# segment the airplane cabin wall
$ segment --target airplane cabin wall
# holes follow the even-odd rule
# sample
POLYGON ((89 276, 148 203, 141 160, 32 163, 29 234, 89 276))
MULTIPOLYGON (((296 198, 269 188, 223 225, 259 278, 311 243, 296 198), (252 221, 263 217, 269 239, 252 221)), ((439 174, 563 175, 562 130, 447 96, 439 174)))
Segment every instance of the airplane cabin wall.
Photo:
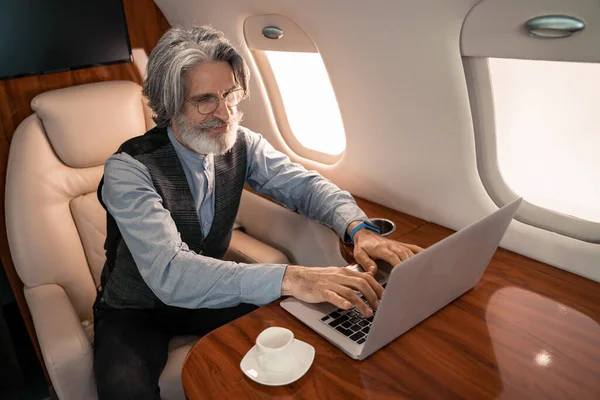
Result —
MULTIPOLYGON (((240 49, 252 68, 251 99, 242 104, 245 115, 244 125, 266 137, 275 147, 309 169, 314 169, 353 194, 420 218, 457 230, 497 209, 482 185, 477 169, 473 124, 460 46, 460 38, 463 21, 477 0, 397 0, 393 1, 321 0, 286 1, 278 0, 231 0, 224 2, 201 0, 154 0, 172 26, 210 25, 224 32, 240 49), (334 88, 344 124, 347 144, 342 159, 334 165, 326 165, 300 157, 293 152, 279 133, 261 75, 245 43, 243 25, 247 17, 262 14, 280 14, 293 20, 310 36, 320 52, 334 88)), ((600 281, 600 245, 588 243, 513 221, 501 244, 505 248, 590 278, 600 281)))

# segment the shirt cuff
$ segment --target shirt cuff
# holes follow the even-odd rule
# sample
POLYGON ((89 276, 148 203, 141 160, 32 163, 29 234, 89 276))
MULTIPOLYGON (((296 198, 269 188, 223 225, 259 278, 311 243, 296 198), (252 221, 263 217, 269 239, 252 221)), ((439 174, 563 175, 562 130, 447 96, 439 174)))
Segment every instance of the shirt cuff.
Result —
POLYGON ((339 237, 346 242, 349 243, 349 239, 347 232, 348 227, 352 222, 357 221, 368 221, 369 219, 365 213, 354 203, 348 203, 340 206, 336 209, 336 214, 333 223, 333 228, 339 237))
POLYGON ((262 264, 258 265, 249 264, 243 267, 244 272, 241 282, 241 298, 242 302, 261 306, 269 303, 281 297, 281 288, 282 282, 287 266, 286 264, 262 264))

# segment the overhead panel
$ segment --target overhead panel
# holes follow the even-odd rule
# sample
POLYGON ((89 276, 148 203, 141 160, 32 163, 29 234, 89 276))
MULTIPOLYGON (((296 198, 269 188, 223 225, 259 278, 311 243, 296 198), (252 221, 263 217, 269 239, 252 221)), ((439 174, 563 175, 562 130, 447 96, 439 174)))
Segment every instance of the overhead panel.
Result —
POLYGON ((565 61, 600 62, 600 3, 596 0, 540 0, 536 1, 512 0, 483 0, 476 5, 466 17, 461 34, 461 52, 463 56, 474 57, 494 57, 565 61))

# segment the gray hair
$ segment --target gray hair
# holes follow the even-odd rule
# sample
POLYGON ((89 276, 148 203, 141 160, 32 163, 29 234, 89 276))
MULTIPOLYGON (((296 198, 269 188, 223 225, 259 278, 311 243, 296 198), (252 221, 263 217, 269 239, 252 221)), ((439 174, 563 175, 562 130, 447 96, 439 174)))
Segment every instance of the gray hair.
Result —
POLYGON ((208 26, 196 27, 187 30, 180 28, 172 28, 163 35, 150 55, 147 66, 147 77, 144 82, 143 89, 143 94, 148 98, 150 107, 154 113, 153 119, 159 127, 166 127, 172 119, 178 116, 185 99, 184 73, 202 63, 227 62, 231 65, 236 83, 248 93, 249 70, 243 58, 226 38, 223 33, 208 26))

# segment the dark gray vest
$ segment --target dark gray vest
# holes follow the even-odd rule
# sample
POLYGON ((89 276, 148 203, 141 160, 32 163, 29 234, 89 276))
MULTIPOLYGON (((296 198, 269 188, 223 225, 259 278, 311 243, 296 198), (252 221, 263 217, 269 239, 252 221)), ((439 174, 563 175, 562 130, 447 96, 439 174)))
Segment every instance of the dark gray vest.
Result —
MULTIPOLYGON (((158 193, 162 198, 164 207, 169 210, 182 239, 193 252, 210 257, 222 259, 231 239, 233 225, 237 214, 246 176, 247 146, 244 135, 240 131, 235 145, 228 153, 215 157, 215 212, 213 224, 208 235, 204 238, 201 229, 201 224, 184 171, 165 128, 157 128, 148 131, 145 135, 130 139, 121 146, 116 153, 127 153, 147 167, 158 193)), ((146 284, 142 277, 113 217, 107 211, 107 235, 105 246, 107 260, 102 271, 100 301, 110 307, 119 308, 154 309, 168 307, 152 291, 146 284)), ((98 197, 102 205, 106 209, 101 196, 103 178, 98 189, 98 197)))

